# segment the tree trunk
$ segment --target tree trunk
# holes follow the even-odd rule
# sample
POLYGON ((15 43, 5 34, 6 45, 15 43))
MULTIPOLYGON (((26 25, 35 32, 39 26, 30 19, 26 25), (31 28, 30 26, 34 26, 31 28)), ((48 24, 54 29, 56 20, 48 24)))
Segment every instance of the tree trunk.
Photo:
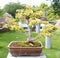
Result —
POLYGON ((28 38, 30 41, 31 37, 31 29, 32 28, 28 27, 28 38))
MULTIPOLYGON (((27 42, 28 42, 32 39, 31 36, 31 28, 28 26, 28 35, 27 42)), ((27 20, 27 25, 29 24, 29 20, 27 20)))
POLYGON ((45 47, 46 49, 50 49, 51 47, 51 38, 48 36, 46 36, 45 41, 45 47))

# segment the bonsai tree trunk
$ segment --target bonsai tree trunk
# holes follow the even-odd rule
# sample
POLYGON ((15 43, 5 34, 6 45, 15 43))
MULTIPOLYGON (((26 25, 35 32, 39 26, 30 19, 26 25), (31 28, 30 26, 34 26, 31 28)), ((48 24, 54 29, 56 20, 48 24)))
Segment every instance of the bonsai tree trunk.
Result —
MULTIPOLYGON (((30 42, 32 38, 31 37, 31 28, 28 26, 28 37, 26 42, 30 43, 28 42, 30 42)), ((29 20, 27 20, 27 25, 29 24, 29 20)))
POLYGON ((48 36, 46 36, 45 41, 45 47, 46 49, 50 49, 51 47, 51 38, 48 36))
POLYGON ((40 25, 38 23, 36 26, 36 33, 39 33, 40 31, 40 25))
MULTIPOLYGON (((32 42, 38 39, 36 38, 32 39, 31 36, 32 36, 31 32, 31 28, 28 26, 28 37, 26 43, 34 43, 32 42)), ((27 25, 29 24, 29 20, 27 20, 27 25)), ((39 28, 39 24, 38 27, 39 28)), ((39 30, 40 30, 41 29, 39 29, 39 30)))
MULTIPOLYGON (((31 28, 28 26, 28 37, 26 42, 29 43, 34 43, 32 42, 39 39, 37 38, 32 39, 31 36, 32 36, 31 33, 31 28)), ((36 32, 39 33, 40 31, 40 25, 38 23, 36 26, 36 32)), ((29 24, 29 20, 27 20, 27 25, 29 24)))
POLYGON ((31 40, 31 29, 32 28, 28 27, 28 40, 31 40))

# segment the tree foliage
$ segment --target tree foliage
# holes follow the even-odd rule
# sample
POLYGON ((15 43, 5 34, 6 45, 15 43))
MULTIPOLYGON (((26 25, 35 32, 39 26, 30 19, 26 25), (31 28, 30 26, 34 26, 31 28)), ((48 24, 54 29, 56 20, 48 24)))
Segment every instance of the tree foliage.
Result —
POLYGON ((60 4, 59 0, 53 0, 54 4, 52 4, 53 8, 56 14, 57 13, 60 17, 60 4))
POLYGON ((57 9, 57 7, 59 8, 59 6, 56 5, 51 5, 51 6, 49 6, 44 3, 43 3, 40 6, 35 6, 33 8, 34 11, 36 12, 36 11, 39 11, 40 10, 40 11, 43 11, 43 16, 46 17, 48 20, 55 20, 59 18, 60 10, 59 9, 57 9), (54 9, 56 7, 56 10, 54 9), (57 12, 59 12, 57 13, 57 12), (53 7, 54 6, 54 7, 53 7), (59 11, 58 10, 59 10, 59 11), (59 13, 59 14, 58 14, 59 13))
POLYGON ((33 11, 32 7, 31 6, 27 6, 26 4, 26 9, 18 9, 16 10, 17 14, 16 12, 16 18, 20 19, 24 20, 22 19, 28 19, 26 20, 32 19, 36 19, 39 15, 40 17, 43 16, 43 12, 41 11, 33 11))
POLYGON ((50 20, 55 20, 59 18, 58 14, 56 13, 55 12, 52 6, 51 5, 47 13, 46 17, 50 20))
POLYGON ((19 26, 17 21, 15 20, 17 19, 11 18, 6 18, 5 22, 7 23, 2 27, 5 28, 16 31, 20 31, 24 32, 24 29, 20 26, 19 26))
POLYGON ((4 15, 3 14, 5 13, 5 10, 1 9, 0 10, 0 17, 4 15))
MULTIPOLYGON (((43 14, 42 11, 37 12, 37 11, 35 12, 32 10, 32 7, 29 6, 26 6, 26 9, 24 10, 24 9, 19 9, 17 10, 16 18, 21 19, 21 20, 25 19, 30 22, 28 22, 28 28, 29 28, 28 35, 30 35, 28 36, 28 40, 27 40, 29 42, 29 41, 32 41, 33 39, 31 39, 31 28, 32 28, 32 25, 37 25, 41 23, 45 24, 45 26, 43 28, 42 32, 38 34, 38 36, 36 37, 37 40, 38 38, 45 37, 45 36, 51 36, 52 32, 54 32, 57 29, 54 25, 49 24, 49 22, 45 21, 43 22, 38 19, 37 15, 42 15, 43 14), (34 15, 31 15, 34 14, 34 15), (34 17, 33 16, 34 16, 34 17)), ((9 28, 10 30, 20 30, 23 31, 23 28, 20 28, 17 21, 14 19, 13 18, 8 18, 6 19, 6 24, 4 25, 5 28, 9 28)), ((34 40, 35 40, 35 39, 34 40)))
POLYGON ((19 3, 15 3, 11 2, 11 3, 5 5, 4 10, 10 14, 14 17, 15 17, 16 10, 19 9, 24 9, 25 7, 26 6, 22 4, 22 5, 19 3))

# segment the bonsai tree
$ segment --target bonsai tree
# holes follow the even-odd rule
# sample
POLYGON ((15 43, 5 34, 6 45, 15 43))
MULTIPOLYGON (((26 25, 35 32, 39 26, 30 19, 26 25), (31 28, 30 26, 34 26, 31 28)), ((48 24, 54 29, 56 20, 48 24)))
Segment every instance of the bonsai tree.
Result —
MULTIPOLYGON (((40 16, 42 16, 41 12, 42 13, 41 11, 37 12, 34 12, 31 7, 27 6, 26 9, 18 10, 17 9, 16 18, 19 20, 17 21, 16 19, 12 18, 6 18, 6 25, 5 23, 4 28, 8 28, 8 29, 12 30, 16 31, 15 30, 24 32, 24 29, 18 25, 18 21, 24 22, 25 21, 27 23, 28 27, 28 37, 26 41, 22 42, 18 41, 19 42, 13 42, 9 44, 8 49, 9 47, 9 53, 10 51, 12 55, 15 56, 26 56, 24 55, 28 56, 32 55, 30 56, 39 56, 42 51, 42 47, 43 47, 41 43, 39 42, 37 42, 35 41, 43 37, 47 37, 51 37, 51 35, 57 28, 53 25, 49 24, 49 22, 47 21, 41 21, 37 18, 40 16), (43 27, 42 33, 41 31, 34 39, 32 39, 31 34, 31 29, 33 25, 38 25, 42 23, 46 25, 44 26, 43 27)), ((46 39, 46 41, 46 47, 48 44, 46 39)), ((48 39, 49 39, 50 38, 48 38, 48 39)))
MULTIPOLYGON (((32 27, 32 24, 34 25, 37 25, 38 27, 36 27, 38 29, 38 31, 41 29, 39 28, 40 20, 37 19, 38 17, 41 17, 43 15, 43 12, 42 11, 37 11, 37 12, 35 12, 32 10, 32 7, 29 6, 26 6, 26 9, 18 9, 18 10, 16 10, 17 13, 16 14, 16 18, 19 19, 19 21, 23 22, 22 21, 26 21, 27 24, 28 25, 28 38, 27 41, 30 41, 32 38, 31 38, 31 27, 32 27), (31 23, 33 23, 31 24, 31 23)), ((39 33, 39 32, 38 32, 39 33)))
MULTIPOLYGON (((42 16, 43 13, 41 11, 35 12, 34 12, 30 6, 26 6, 26 9, 22 9, 18 10, 20 9, 16 10, 17 14, 16 12, 16 17, 19 21, 23 22, 24 20, 26 22, 27 20, 28 30, 28 37, 26 41, 26 43, 33 43, 33 41, 38 39, 39 38, 44 37, 48 36, 46 37, 51 37, 51 35, 57 28, 53 25, 49 24, 49 22, 47 21, 40 21, 37 16, 42 16), (42 23, 46 25, 44 26, 42 32, 39 33, 36 38, 32 39, 31 36, 31 29, 33 25, 38 25, 42 23)), ((9 28, 11 30, 19 30, 20 32, 20 30, 24 32, 24 29, 19 26, 17 21, 16 20, 12 18, 11 20, 11 18, 7 18, 6 21, 6 23, 4 27, 7 28, 9 28)))
POLYGON ((39 20, 38 18, 42 17, 43 16, 43 12, 42 11, 38 11, 34 12, 31 7, 28 6, 26 9, 27 10, 17 10, 16 18, 17 18, 24 21, 27 20, 28 28, 29 29, 28 33, 28 37, 27 42, 30 42, 36 40, 40 37, 46 37, 45 43, 46 41, 45 46, 46 48, 50 48, 51 47, 50 44, 50 39, 46 39, 49 38, 50 38, 52 33, 54 33, 52 32, 56 30, 56 27, 53 25, 49 24, 49 22, 48 21, 44 21, 44 22, 39 20), (35 39, 32 39, 31 36, 31 31, 32 25, 36 25, 36 30, 38 30, 36 33, 38 33, 38 35, 35 39), (42 23, 46 25, 44 26, 42 32, 41 32, 39 34, 39 31, 41 29, 38 27, 40 26, 38 25, 42 23), (24 19, 26 20, 23 20, 24 19))
MULTIPOLYGON (((28 32, 29 32, 29 36, 27 40, 26 39, 26 43, 34 43, 32 42, 35 41, 43 37, 45 38, 46 36, 45 44, 45 48, 49 48, 47 49, 51 48, 50 42, 50 38, 55 30, 57 30, 57 29, 54 25, 50 24, 46 21, 43 21, 43 22, 38 19, 34 20, 31 20, 28 25, 28 26, 30 29, 28 32), (33 40, 31 37, 31 31, 30 31, 32 27, 34 25, 40 24, 41 23, 45 24, 45 26, 43 26, 43 28, 42 32, 40 32, 33 40)), ((6 25, 5 23, 4 28, 8 28, 8 29, 16 31, 16 30, 22 32, 20 31, 25 32, 23 28, 19 26, 17 21, 16 20, 16 19, 11 18, 7 18, 6 21, 6 25)), ((33 45, 34 44, 32 44, 32 45, 33 45)))

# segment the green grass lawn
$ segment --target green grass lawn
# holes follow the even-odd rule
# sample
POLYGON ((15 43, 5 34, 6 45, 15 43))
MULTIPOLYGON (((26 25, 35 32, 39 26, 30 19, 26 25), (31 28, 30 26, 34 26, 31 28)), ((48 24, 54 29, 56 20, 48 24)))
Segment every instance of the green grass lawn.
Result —
MULTIPOLYGON (((9 42, 14 41, 22 41, 26 40, 27 37, 26 34, 18 32, 7 32, 5 33, 0 33, 0 58, 6 58, 8 53, 8 48, 7 47, 9 43, 9 42)), ((51 39, 51 49, 47 49, 43 48, 43 52, 46 54, 47 58, 60 58, 60 31, 58 29, 58 32, 57 30, 51 39)), ((44 46, 45 41, 44 37, 43 39, 40 39, 40 40, 43 44, 44 46)), ((35 33, 31 33, 33 34, 33 38, 34 37, 37 35, 35 33)))

